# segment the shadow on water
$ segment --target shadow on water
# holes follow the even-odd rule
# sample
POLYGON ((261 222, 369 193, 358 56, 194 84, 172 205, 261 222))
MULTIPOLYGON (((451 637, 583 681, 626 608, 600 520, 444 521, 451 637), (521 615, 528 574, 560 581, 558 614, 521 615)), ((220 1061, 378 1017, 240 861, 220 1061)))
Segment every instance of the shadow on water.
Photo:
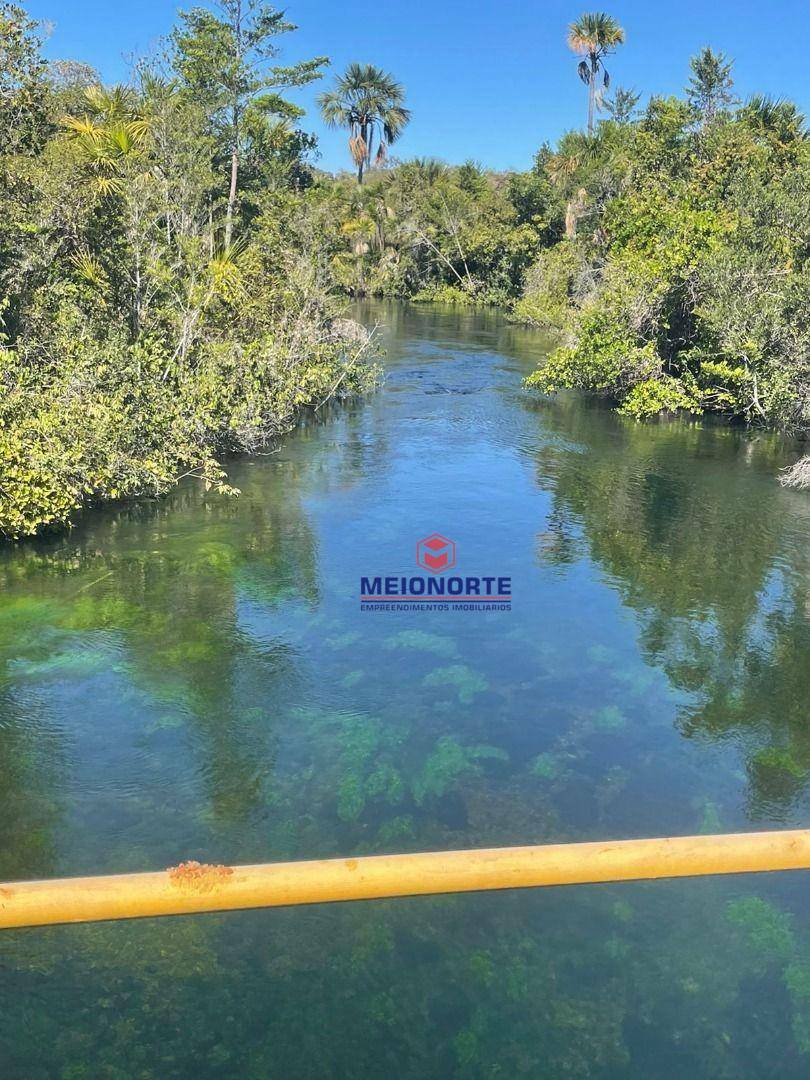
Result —
MULTIPOLYGON (((187 858, 221 862, 805 825, 808 810, 810 635, 807 498, 773 482, 792 449, 777 438, 680 422, 638 426, 580 398, 539 399, 524 392, 520 381, 550 346, 543 336, 508 324, 496 311, 361 305, 363 321, 380 323, 389 348, 385 386, 370 400, 312 418, 276 452, 230 463, 240 499, 228 500, 185 484, 170 499, 88 514, 70 535, 3 550, 0 560, 0 879, 156 868, 187 858), (435 530, 457 540, 460 572, 511 574, 516 598, 511 612, 359 612, 359 576, 413 572, 415 541, 435 530)), ((810 1062, 810 935, 807 874, 411 900, 7 933, 0 936, 0 1073, 5 1077, 375 1077, 387 1070, 398 1076, 800 1077, 810 1062)))

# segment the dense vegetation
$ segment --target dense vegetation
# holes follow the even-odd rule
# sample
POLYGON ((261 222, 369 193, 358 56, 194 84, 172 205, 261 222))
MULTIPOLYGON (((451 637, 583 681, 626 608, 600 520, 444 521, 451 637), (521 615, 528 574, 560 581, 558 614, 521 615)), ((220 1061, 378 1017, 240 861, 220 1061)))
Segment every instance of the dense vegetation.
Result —
MULTIPOLYGON (((313 167, 314 138, 299 127, 303 112, 280 93, 323 75, 325 56, 288 67, 277 64, 279 38, 295 29, 282 14, 259 3, 226 0, 220 16, 200 7, 182 15, 161 57, 138 65, 129 86, 104 89, 95 73, 80 63, 43 61, 35 24, 16 5, 1 6, 0 255, 2 342, 0 353, 0 533, 16 538, 70 520, 77 508, 94 500, 162 492, 188 473, 224 487, 223 453, 254 449, 289 426, 299 408, 369 385, 368 343, 336 315, 335 296, 371 295, 506 306, 516 319, 557 331, 560 345, 529 382, 541 391, 576 388, 606 396, 635 418, 684 409, 805 433, 810 427, 810 270, 810 146, 803 118, 791 103, 758 97, 742 104, 735 100, 730 61, 707 48, 694 58, 684 98, 652 98, 641 112, 637 93, 611 86, 604 59, 624 42, 624 30, 609 15, 584 15, 569 28, 568 40, 588 94, 588 127, 541 148, 530 171, 497 175, 472 162, 452 167, 430 158, 399 162, 388 155, 410 120, 402 85, 372 64, 352 64, 318 100, 325 123, 346 129, 355 172, 330 177, 313 167)), ((801 485, 807 481, 807 461, 783 479, 801 485)))
POLYGON ((714 410, 739 419, 802 431, 810 427, 810 325, 807 314, 810 291, 810 155, 802 118, 791 104, 755 99, 732 113, 727 106, 728 75, 714 91, 706 87, 700 58, 692 64, 698 86, 686 99, 653 99, 638 122, 603 121, 592 138, 569 135, 550 164, 562 172, 571 218, 568 239, 542 255, 528 279, 529 291, 516 308, 519 314, 541 321, 558 319, 568 339, 531 381, 540 388, 579 387, 615 398, 626 413, 639 417, 680 408, 698 414, 714 410))
MULTIPOLYGON (((638 114, 638 95, 621 88, 601 103, 609 115, 591 133, 569 132, 554 151, 542 147, 530 172, 495 176, 470 163, 453 169, 432 161, 410 162, 373 173, 362 188, 340 180, 325 191, 344 243, 332 258, 344 287, 356 292, 511 305, 515 318, 559 330, 562 345, 530 381, 542 390, 575 387, 609 396, 632 416, 645 417, 662 411, 717 412, 737 419, 804 432, 810 427, 810 325, 807 314, 810 295, 810 145, 802 117, 791 103, 757 97, 740 106, 734 99, 730 62, 707 48, 694 60, 685 98, 655 98, 638 114)), ((571 44, 591 59, 578 65, 589 90, 589 115, 604 89, 595 94, 604 52, 587 50, 588 30, 617 45, 619 27, 581 21, 572 28, 571 44)))
POLYGON ((199 8, 184 14, 160 60, 137 67, 131 87, 104 89, 93 71, 76 63, 44 63, 35 26, 17 6, 2 5, 0 68, 0 272, 3 292, 0 370, 0 532, 15 538, 70 519, 76 509, 92 500, 166 491, 181 475, 196 474, 206 483, 223 484, 218 456, 227 451, 253 449, 288 427, 299 408, 361 388, 368 379, 368 343, 358 328, 334 318, 331 283, 303 208, 302 190, 310 180, 304 157, 312 141, 295 126, 300 113, 278 91, 318 76, 324 58, 284 68, 275 64, 277 38, 294 29, 277 11, 227 0, 221 17, 199 8))
POLYGON ((319 210, 330 246, 332 268, 343 289, 354 295, 371 295, 464 303, 510 303, 519 296, 523 275, 541 249, 563 233, 564 205, 546 177, 536 173, 494 176, 473 163, 452 167, 431 159, 418 159, 371 172, 360 187, 349 175, 319 181, 310 193, 311 204, 319 210))

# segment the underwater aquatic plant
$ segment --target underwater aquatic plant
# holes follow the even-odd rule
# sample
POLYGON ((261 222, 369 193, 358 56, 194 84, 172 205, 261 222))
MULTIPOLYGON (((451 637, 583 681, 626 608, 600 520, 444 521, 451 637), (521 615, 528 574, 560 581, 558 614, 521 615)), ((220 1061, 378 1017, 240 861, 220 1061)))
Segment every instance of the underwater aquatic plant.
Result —
POLYGON ((415 802, 420 805, 430 797, 440 797, 453 788, 464 777, 482 775, 481 761, 488 760, 508 761, 508 754, 500 748, 485 745, 471 746, 463 746, 453 737, 447 736, 439 739, 425 763, 421 772, 413 781, 412 789, 415 802))
POLYGON ((456 643, 451 637, 439 635, 418 629, 404 630, 385 639, 383 646, 387 649, 410 649, 429 652, 439 656, 450 658, 455 657, 458 653, 456 643))
POLYGON ((454 664, 434 669, 424 678, 423 683, 426 687, 434 687, 451 686, 457 689, 459 702, 463 704, 471 703, 475 695, 488 689, 489 684, 482 676, 464 664, 454 664))

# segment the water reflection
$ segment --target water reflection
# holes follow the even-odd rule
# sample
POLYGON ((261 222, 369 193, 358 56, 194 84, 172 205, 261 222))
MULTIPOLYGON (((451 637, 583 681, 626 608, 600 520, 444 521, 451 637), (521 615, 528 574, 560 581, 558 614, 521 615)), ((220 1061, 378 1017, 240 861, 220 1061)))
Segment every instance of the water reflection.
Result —
MULTIPOLYGON (((385 387, 368 402, 315 415, 284 446, 230 466, 241 498, 228 501, 187 484, 169 500, 91 513, 71 535, 3 551, 0 567, 0 877, 164 867, 183 858, 240 862, 337 854, 704 831, 804 822, 810 766, 806 718, 810 650, 806 499, 780 490, 772 476, 790 452, 778 439, 689 424, 635 425, 575 398, 533 399, 520 384, 548 343, 492 313, 379 305, 360 309, 366 321, 383 323, 390 351, 385 387), (360 614, 356 594, 360 574, 410 570, 415 540, 437 528, 457 540, 463 567, 512 574, 517 601, 508 615, 360 614)), ((770 878, 630 885, 366 904, 4 934, 0 938, 0 1066, 9 1077, 378 1076, 721 1077, 804 1076, 810 1049, 810 931, 804 874, 770 878)))
POLYGON ((806 498, 785 491, 772 482, 785 452, 780 440, 675 422, 652 428, 607 417, 600 426, 580 424, 581 409, 568 403, 541 406, 544 419, 581 444, 581 455, 540 453, 539 476, 553 493, 553 525, 543 557, 552 563, 568 564, 578 535, 584 552, 604 569, 628 606, 638 613, 640 647, 650 663, 663 667, 671 684, 690 695, 677 721, 683 735, 718 745, 732 738, 744 757, 749 783, 750 819, 789 820, 810 778, 807 704, 810 692, 810 623, 807 606, 810 566, 806 537, 810 514, 806 498))

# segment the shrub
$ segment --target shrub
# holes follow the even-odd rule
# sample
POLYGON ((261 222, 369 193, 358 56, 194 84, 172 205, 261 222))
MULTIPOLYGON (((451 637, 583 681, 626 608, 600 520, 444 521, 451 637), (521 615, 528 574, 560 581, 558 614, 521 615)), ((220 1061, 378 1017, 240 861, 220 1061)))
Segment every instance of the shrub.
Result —
POLYGON ((513 306, 513 316, 514 320, 551 329, 564 330, 574 315, 574 303, 577 279, 584 267, 583 255, 576 244, 566 240, 541 253, 525 274, 523 295, 513 306))

